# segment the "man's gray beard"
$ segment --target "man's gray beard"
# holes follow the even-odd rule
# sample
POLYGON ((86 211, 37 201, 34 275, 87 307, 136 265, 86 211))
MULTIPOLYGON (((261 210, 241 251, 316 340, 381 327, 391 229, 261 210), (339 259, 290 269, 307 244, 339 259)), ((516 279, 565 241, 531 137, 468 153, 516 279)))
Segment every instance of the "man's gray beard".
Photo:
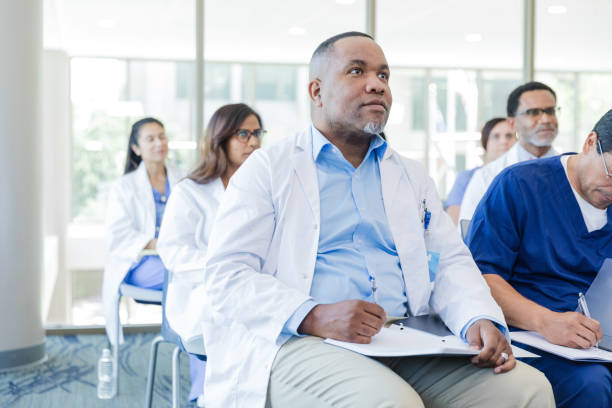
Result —
POLYGON ((373 135, 382 133, 384 130, 384 124, 380 123, 373 122, 369 122, 364 126, 363 131, 366 133, 371 134, 373 135))
POLYGON ((537 137, 527 137, 523 136, 526 141, 530 144, 537 147, 550 147, 556 137, 554 137, 551 139, 542 139, 537 137))

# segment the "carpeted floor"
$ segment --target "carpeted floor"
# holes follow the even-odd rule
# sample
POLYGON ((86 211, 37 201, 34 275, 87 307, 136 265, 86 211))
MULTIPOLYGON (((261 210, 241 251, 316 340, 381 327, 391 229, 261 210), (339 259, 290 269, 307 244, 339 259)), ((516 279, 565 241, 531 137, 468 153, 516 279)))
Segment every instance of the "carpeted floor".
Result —
MULTIPOLYGON (((149 361, 150 344, 155 335, 154 333, 128 335, 120 353, 120 374, 118 395, 113 400, 98 400, 97 395, 97 362, 103 349, 108 344, 104 335, 49 336, 46 343, 48 359, 45 363, 26 369, 0 372, 0 408, 41 407, 115 407, 120 408, 144 407, 146 380, 149 361)), ((171 358, 174 345, 163 343, 159 346, 153 403, 153 407, 171 407, 171 358)), ((180 361, 181 369, 181 407, 196 407, 187 401, 190 385, 188 356, 182 352, 180 361)))

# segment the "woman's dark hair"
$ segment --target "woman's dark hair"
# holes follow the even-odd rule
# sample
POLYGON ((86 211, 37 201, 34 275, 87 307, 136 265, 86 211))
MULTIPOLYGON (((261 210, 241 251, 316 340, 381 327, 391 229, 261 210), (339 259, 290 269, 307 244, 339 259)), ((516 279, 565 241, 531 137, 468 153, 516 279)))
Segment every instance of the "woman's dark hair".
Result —
POLYGON ((257 119, 261 128, 264 128, 260 115, 247 105, 242 103, 225 105, 221 107, 212 115, 205 132, 200 139, 196 166, 187 177, 195 182, 199 184, 205 184, 223 175, 227 169, 228 165, 228 161, 226 149, 227 141, 233 136, 240 126, 250 115, 254 115, 257 119))
POLYGON ((138 146, 138 139, 140 128, 144 125, 150 123, 155 123, 164 128, 163 123, 157 119, 151 117, 147 117, 139 120, 132 125, 130 137, 128 142, 126 162, 125 164, 124 175, 134 170, 138 167, 142 160, 143 159, 132 150, 132 145, 138 146))
POLYGON ((485 123, 481 131, 481 142, 482 146, 485 150, 486 152, 486 148, 490 134, 493 128, 498 124, 506 120, 506 118, 502 118, 498 117, 499 118, 495 118, 491 119, 485 123))
MULTIPOLYGON (((612 110, 610 110, 603 115, 595 125, 592 132, 596 132, 603 152, 612 152, 612 110)), ((598 147, 598 152, 602 153, 598 147)))

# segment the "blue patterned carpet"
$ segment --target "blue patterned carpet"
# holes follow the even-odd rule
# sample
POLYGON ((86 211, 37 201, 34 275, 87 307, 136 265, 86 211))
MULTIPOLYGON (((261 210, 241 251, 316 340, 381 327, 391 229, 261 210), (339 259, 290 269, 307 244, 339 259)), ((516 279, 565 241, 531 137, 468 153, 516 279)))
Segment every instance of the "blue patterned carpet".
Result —
MULTIPOLYGON (((155 335, 154 333, 126 335, 126 343, 121 347, 119 394, 113 400, 97 400, 97 361, 107 344, 105 335, 49 336, 46 343, 48 359, 45 363, 31 368, 0 373, 0 408, 41 407, 143 407, 144 403, 150 344, 155 335)), ((171 357, 174 345, 166 343, 159 345, 153 404, 154 407, 171 407, 171 357)), ((181 359, 181 394, 183 407, 196 407, 186 401, 190 388, 188 356, 182 352, 181 359)))

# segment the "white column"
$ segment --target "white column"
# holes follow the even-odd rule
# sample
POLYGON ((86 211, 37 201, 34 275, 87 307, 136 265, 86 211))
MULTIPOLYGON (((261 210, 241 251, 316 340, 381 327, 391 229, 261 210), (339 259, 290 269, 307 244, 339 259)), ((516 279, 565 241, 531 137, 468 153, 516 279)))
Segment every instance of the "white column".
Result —
POLYGON ((42 158, 43 174, 43 228, 45 261, 43 271, 43 299, 42 303, 43 319, 48 324, 70 322, 71 290, 71 276, 66 263, 66 230, 70 217, 71 165, 71 130, 70 107, 70 59, 64 50, 43 50, 42 64, 43 68, 41 91, 42 97, 42 145, 44 154, 42 158))
POLYGON ((45 342, 41 311, 42 227, 42 166, 40 95, 42 44, 42 0, 1 0, 0 5, 0 53, 2 60, 0 67, 0 190, 2 194, 0 207, 0 369, 18 366, 41 361, 45 356, 45 342))

